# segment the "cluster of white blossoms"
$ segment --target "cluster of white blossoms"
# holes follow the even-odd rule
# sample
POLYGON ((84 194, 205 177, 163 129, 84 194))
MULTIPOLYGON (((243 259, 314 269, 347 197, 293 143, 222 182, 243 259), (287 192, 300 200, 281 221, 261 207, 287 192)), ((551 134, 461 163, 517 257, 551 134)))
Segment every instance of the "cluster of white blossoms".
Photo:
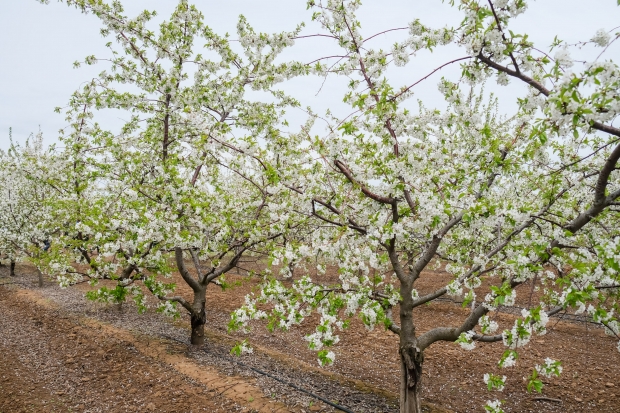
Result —
POLYGON ((498 366, 502 368, 507 368, 515 366, 518 355, 514 350, 507 350, 503 355, 499 362, 498 361, 498 366))
POLYGON ((485 315, 480 318, 479 323, 482 334, 488 335, 493 333, 497 331, 498 327, 498 323, 490 318, 490 316, 486 315, 485 315))
POLYGON ((249 296, 245 296, 245 305, 235 310, 231 315, 231 321, 228 327, 236 330, 240 329, 245 332, 249 332, 249 327, 248 323, 252 320, 258 320, 266 318, 267 314, 262 310, 258 309, 256 306, 256 300, 252 300, 249 296))
POLYGON ((568 68, 572 66, 573 66, 574 62, 572 58, 571 59, 570 51, 566 48, 561 48, 556 51, 556 52, 554 56, 554 59, 558 65, 568 68))
POLYGON ((522 310, 522 316, 527 322, 529 319, 532 324, 533 329, 538 335, 542 335, 546 334, 546 326, 549 320, 549 317, 547 313, 539 307, 532 309, 532 311, 522 310))
POLYGON ((461 283, 458 279, 455 279, 447 285, 447 293, 452 296, 461 296, 463 293, 463 289, 461 283))
POLYGON ((309 348, 315 350, 319 351, 325 346, 331 346, 337 344, 340 340, 339 336, 334 334, 334 327, 336 326, 342 329, 342 322, 338 320, 336 316, 323 312, 315 332, 305 337, 309 344, 309 348))
POLYGON ((504 345, 510 349, 515 349, 527 345, 530 341, 534 333, 541 335, 546 334, 546 328, 549 318, 546 312, 539 307, 529 310, 522 309, 522 318, 516 319, 511 330, 504 330, 502 333, 502 338, 504 345))
POLYGON ((503 391, 505 387, 506 376, 499 376, 487 373, 485 373, 483 377, 484 384, 487 384, 489 390, 503 391))
POLYGON ((159 312, 166 316, 168 316, 174 318, 178 318, 180 315, 179 311, 176 305, 177 304, 170 301, 159 302, 157 308, 157 312, 159 312))
POLYGON ((253 349, 249 344, 247 340, 243 340, 243 341, 236 344, 231 350, 231 354, 238 356, 240 356, 243 354, 251 354, 253 353, 253 349))
POLYGON ((600 323, 604 326, 604 330, 606 334, 616 337, 620 337, 620 324, 617 318, 614 314, 614 309, 608 310, 601 306, 596 307, 589 305, 587 309, 588 314, 592 317, 593 321, 600 323))
POLYGON ((503 342, 505 346, 511 349, 515 349, 524 346, 528 344, 531 338, 532 334, 532 328, 531 324, 526 322, 521 319, 517 319, 515 323, 511 330, 504 330, 502 334, 503 342))
POLYGON ((487 294, 485 297, 483 304, 489 311, 495 310, 501 305, 508 307, 514 306, 516 298, 516 290, 512 289, 501 288, 493 287, 492 292, 487 294))
POLYGON ((609 43, 611 39, 611 36, 609 32, 604 29, 599 29, 595 34, 590 40, 598 46, 601 47, 606 47, 609 43))
POLYGON ((476 344, 474 340, 472 340, 473 336, 475 335, 475 331, 471 330, 467 332, 465 332, 460 334, 459 338, 456 341, 461 347, 462 348, 469 351, 473 350, 476 346, 476 344))
POLYGON ((548 378, 555 376, 559 377, 563 369, 561 362, 546 357, 544 364, 535 366, 536 371, 541 375, 548 378))
POLYGON ((502 402, 498 400, 491 401, 489 400, 484 407, 487 412, 492 413, 504 413, 504 410, 501 408, 502 402))

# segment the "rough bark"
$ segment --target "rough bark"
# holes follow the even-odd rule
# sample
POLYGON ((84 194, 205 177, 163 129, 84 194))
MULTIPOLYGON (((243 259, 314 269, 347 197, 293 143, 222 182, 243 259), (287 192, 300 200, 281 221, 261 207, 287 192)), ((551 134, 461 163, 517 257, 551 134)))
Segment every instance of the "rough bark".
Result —
POLYGON ((191 319, 191 345, 204 345, 204 327, 206 323, 206 314, 205 310, 206 298, 206 287, 201 290, 194 291, 194 301, 192 307, 192 311, 190 315, 191 319))
POLYGON ((423 352, 416 347, 414 343, 408 343, 399 349, 401 360, 400 400, 400 413, 421 413, 421 396, 423 356, 423 352))
MULTIPOLYGON (((194 278, 189 272, 185 265, 182 248, 177 247, 175 250, 175 256, 178 269, 183 279, 193 291, 193 301, 191 305, 180 298, 176 298, 172 301, 180 302, 190 315, 191 325, 191 337, 190 341, 192 345, 204 345, 204 327, 206 323, 206 314, 205 310, 206 302, 206 291, 209 280, 205 276, 200 274, 200 266, 196 263, 198 274, 198 279, 194 278)), ((194 255, 193 259, 197 259, 194 255)))
POLYGON ((421 413, 421 397, 423 352, 418 345, 413 318, 413 305, 414 301, 412 295, 413 281, 413 277, 409 278, 402 277, 401 282, 401 296, 403 297, 400 308, 400 319, 401 325, 399 350, 401 365, 400 394, 400 413, 421 413))

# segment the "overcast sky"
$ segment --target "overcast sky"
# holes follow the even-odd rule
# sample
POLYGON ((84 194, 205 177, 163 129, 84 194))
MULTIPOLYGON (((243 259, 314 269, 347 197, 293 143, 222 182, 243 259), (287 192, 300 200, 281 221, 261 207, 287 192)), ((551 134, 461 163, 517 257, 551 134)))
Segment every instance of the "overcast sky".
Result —
MULTIPOLYGON (((99 35, 100 24, 95 16, 81 14, 76 10, 51 0, 50 5, 42 5, 34 0, 0 0, 0 149, 8 147, 9 128, 12 127, 14 139, 21 142, 32 132, 42 129, 47 143, 55 141, 59 129, 67 125, 63 116, 53 112, 55 106, 64 106, 75 89, 105 68, 101 65, 72 69, 73 62, 93 53, 101 58, 110 55, 104 45, 107 41, 99 35)), ((538 46, 546 49, 556 34, 561 38, 570 42, 590 39, 599 28, 608 30, 620 24, 620 8, 615 0, 539 0, 530 2, 529 10, 515 22, 519 31, 528 33, 538 46)), ((292 30, 298 22, 310 21, 310 13, 306 9, 306 0, 194 0, 195 5, 204 13, 206 23, 219 33, 229 32, 234 37, 237 16, 242 13, 257 30, 265 32, 292 30)), ((425 24, 435 27, 458 24, 462 14, 439 0, 366 0, 359 14, 364 34, 368 35, 391 28, 405 26, 417 17, 425 24)), ((343 84, 341 80, 329 80, 321 89, 322 79, 302 78, 285 85, 286 90, 301 98, 305 104, 311 104, 320 112, 342 100, 343 84)), ((445 61, 463 54, 455 49, 439 49, 438 53, 422 55, 404 70, 392 72, 398 86, 412 83, 445 61)), ((143 9, 157 10, 160 17, 165 19, 177 4, 177 0, 123 0, 127 15, 132 16, 143 9)), ((298 40, 297 52, 286 57, 302 59, 325 56, 332 46, 329 40, 316 38, 308 40, 298 40)), ((444 71, 415 88, 416 97, 424 100, 429 108, 442 103, 436 100, 436 87, 441 75, 454 76, 458 75, 458 66, 444 71)), ((403 32, 395 32, 373 40, 373 47, 387 46, 402 38, 403 32)), ((309 23, 304 34, 316 33, 319 28, 309 23)), ((607 58, 620 59, 620 49, 616 48, 607 58)))

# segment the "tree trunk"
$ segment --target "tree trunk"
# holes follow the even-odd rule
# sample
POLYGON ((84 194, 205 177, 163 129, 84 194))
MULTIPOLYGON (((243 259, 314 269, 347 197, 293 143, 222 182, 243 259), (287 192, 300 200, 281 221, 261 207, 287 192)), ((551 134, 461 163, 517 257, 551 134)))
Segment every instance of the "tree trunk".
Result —
POLYGON ((206 323, 206 314, 204 308, 203 308, 201 313, 197 315, 193 314, 191 316, 191 345, 204 345, 204 327, 206 323))
POLYGON ((416 330, 413 318, 413 299, 412 295, 413 279, 409 278, 401 277, 401 286, 400 290, 402 298, 400 309, 400 320, 401 324, 399 350, 401 365, 400 392, 400 413, 421 413, 421 388, 423 355, 423 351, 418 346, 416 334, 416 330))
POLYGON ((206 296, 206 287, 201 290, 194 291, 194 301, 192 306, 193 310, 191 317, 191 345, 204 345, 204 327, 206 323, 206 314, 205 310, 206 296))
POLYGON ((16 265, 15 261, 11 259, 10 264, 10 276, 15 276, 15 265, 16 265))
POLYGON ((423 359, 423 353, 411 343, 400 348, 401 367, 400 390, 400 413, 421 413, 421 386, 423 359))
MULTIPOLYGON (((241 248, 239 247, 235 247, 234 252, 235 250, 235 255, 239 254, 239 252, 241 248)), ((236 274, 240 274, 240 268, 237 266, 235 266, 236 274)))
POLYGON ((41 288, 43 287, 44 279, 43 274, 39 269, 38 272, 38 287, 41 288))

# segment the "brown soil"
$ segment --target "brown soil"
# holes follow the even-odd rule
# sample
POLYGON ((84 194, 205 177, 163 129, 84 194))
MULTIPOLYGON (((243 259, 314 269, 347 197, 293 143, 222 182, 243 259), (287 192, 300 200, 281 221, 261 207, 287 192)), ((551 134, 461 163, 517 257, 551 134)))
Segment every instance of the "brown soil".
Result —
POLYGON ((149 355, 137 348, 135 339, 128 333, 123 334, 87 319, 78 318, 48 305, 33 293, 0 287, 0 345, 0 412, 155 412, 229 412, 240 408, 229 398, 210 394, 208 388, 181 369, 174 369, 166 359, 162 360, 156 355, 163 350, 154 348, 149 355))
MULTIPOLYGON (((620 370, 615 367, 620 363, 620 354, 617 350, 617 340, 604 334, 602 329, 592 323, 576 323, 553 317, 548 324, 549 332, 543 336, 537 336, 521 351, 517 366, 504 369, 497 368, 497 363, 506 349, 502 343, 479 343, 474 351, 466 351, 455 343, 440 342, 433 345, 425 353, 423 399, 434 407, 460 412, 479 412, 487 400, 499 399, 504 401, 504 409, 508 412, 619 412, 620 370), (542 395, 527 393, 526 380, 535 364, 542 364, 547 357, 562 361, 564 369, 561 378, 543 379, 544 387, 542 395), (508 376, 506 389, 502 393, 488 391, 483 381, 485 372, 508 376), (561 399, 561 403, 535 398, 561 399)), ((396 399, 398 387, 398 338, 380 326, 369 332, 360 322, 354 322, 347 331, 340 333, 341 341, 333 349, 337 358, 333 366, 321 369, 348 379, 355 379, 368 384, 373 390, 386 392, 396 399)), ((317 366, 316 353, 308 349, 304 336, 314 331, 315 316, 288 332, 271 334, 258 323, 249 335, 235 334, 239 338, 248 338, 251 343, 283 354, 293 363, 303 363, 307 366, 317 366)), ((255 288, 257 281, 247 281, 234 290, 222 292, 217 286, 210 286, 207 301, 210 330, 224 332, 232 310, 242 304, 244 295, 255 288)), ((468 315, 468 310, 455 303, 442 301, 415 308, 415 318, 420 334, 437 326, 459 326, 468 315)), ((416 285, 422 295, 444 285, 449 278, 444 271, 424 273, 416 285)), ((531 285, 524 285, 518 293, 517 305, 528 305, 531 285)), ((500 326, 512 326, 515 315, 500 313, 495 315, 500 326)), ((189 297, 190 291, 175 274, 179 292, 189 297)), ((328 272, 324 279, 335 281, 335 272, 328 272)), ((229 274, 228 281, 244 278, 229 274)), ((531 302, 537 303, 536 291, 531 302)))
MULTIPOLYGON (((135 309, 99 306, 85 301, 78 288, 62 290, 49 281, 43 289, 31 288, 35 273, 28 266, 19 266, 20 276, 16 278, 3 277, 0 268, 0 353, 19 362, 0 367, 1 385, 19 391, 0 392, 0 413, 29 411, 116 412, 134 411, 181 412, 203 411, 224 412, 240 411, 255 412, 331 412, 332 408, 314 398, 302 397, 289 387, 271 379, 254 375, 226 359, 235 339, 222 334, 208 334, 209 345, 205 348, 190 347, 171 340, 160 332, 179 336, 177 330, 183 331, 164 318, 152 313, 141 316, 135 313, 135 309)), ((246 366, 261 358, 268 361, 259 368, 281 377, 284 373, 277 363, 283 355, 266 350, 243 360, 246 366)), ((330 380, 309 369, 293 379, 282 377, 315 391, 323 386, 334 387, 330 380)), ((364 409, 359 411, 379 412, 384 410, 364 409)))
MULTIPOLYGON (((39 298, 0 286, 0 413, 28 411, 144 411, 151 402, 157 411, 228 411, 241 410, 266 394, 282 394, 260 380, 223 372, 221 366, 210 368, 180 345, 149 335, 131 333, 95 320, 99 316, 108 317, 105 312, 88 312, 89 319, 52 308, 40 300, 51 293, 57 302, 58 289, 42 289, 39 298), (210 377, 216 378, 219 386, 230 383, 232 390, 214 394, 210 377), (4 391, 8 385, 12 390, 11 395, 4 391), (76 360, 75 364, 67 363, 68 358, 76 360)), ((501 343, 488 344, 480 343, 474 351, 467 352, 454 343, 437 343, 426 352, 423 397, 428 402, 425 411, 480 412, 486 400, 502 399, 507 412, 617 412, 620 381, 620 354, 616 349, 617 342, 594 325, 551 318, 548 335, 536 337, 523 351, 516 367, 500 370, 495 364, 505 349, 501 343), (544 380, 543 396, 562 401, 534 400, 539 395, 526 393, 525 380, 534 364, 541 364, 546 356, 563 361, 564 371, 561 378, 544 380), (487 372, 508 376, 506 389, 501 393, 487 391, 481 377, 487 372)), ((358 397, 392 400, 385 407, 359 408, 353 411, 396 412, 398 381, 397 337, 381 328, 369 332, 357 321, 341 335, 341 342, 334 348, 337 358, 333 366, 319 369, 314 351, 309 350, 303 337, 314 330, 314 317, 284 333, 270 333, 258 322, 249 335, 226 333, 230 312, 243 302, 244 295, 256 287, 257 282, 252 280, 225 292, 215 286, 209 286, 207 308, 207 348, 230 348, 236 340, 248 337, 256 352, 242 360, 268 360, 262 365, 284 374, 287 369, 298 371, 299 382, 326 394, 340 393, 330 399, 344 403, 358 397)), ((423 332, 437 325, 458 325, 468 312, 459 305, 449 302, 437 302, 417 308, 415 316, 419 331, 423 332)), ((420 293, 428 292, 445 281, 446 273, 429 271, 418 281, 420 293)), ((288 406, 279 411, 334 411, 319 403, 292 404, 282 396, 280 401, 288 406)), ((496 318, 501 325, 510 325, 514 319, 513 314, 499 313, 496 318)), ((175 273, 179 294, 190 298, 190 291, 175 273)), ((523 286, 518 303, 528 303, 529 286, 523 286)), ((179 324, 189 336, 188 321, 185 316, 179 324)), ((267 399, 265 403, 251 407, 261 409, 274 401, 267 399)), ((244 279, 233 274, 228 276, 229 281, 244 279)))

